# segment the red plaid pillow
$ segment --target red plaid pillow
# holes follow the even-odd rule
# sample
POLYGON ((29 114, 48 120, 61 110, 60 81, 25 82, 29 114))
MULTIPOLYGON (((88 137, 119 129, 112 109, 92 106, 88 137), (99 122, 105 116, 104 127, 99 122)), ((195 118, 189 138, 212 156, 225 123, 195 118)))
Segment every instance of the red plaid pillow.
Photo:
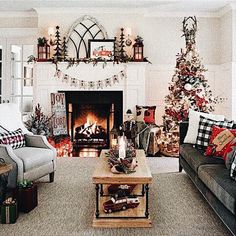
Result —
POLYGON ((148 124, 155 124, 155 112, 156 106, 140 106, 136 105, 136 121, 139 121, 144 122, 148 124))
POLYGON ((236 137, 236 130, 231 129, 221 128, 217 126, 213 126, 211 135, 209 143, 205 153, 206 156, 211 156, 211 155, 219 157, 223 157, 223 155, 226 149, 228 144, 236 137))
POLYGON ((9 145, 11 145, 12 148, 15 149, 26 146, 25 145, 25 139, 23 133, 21 129, 17 129, 16 131, 1 133, 0 134, 0 144, 9 145))

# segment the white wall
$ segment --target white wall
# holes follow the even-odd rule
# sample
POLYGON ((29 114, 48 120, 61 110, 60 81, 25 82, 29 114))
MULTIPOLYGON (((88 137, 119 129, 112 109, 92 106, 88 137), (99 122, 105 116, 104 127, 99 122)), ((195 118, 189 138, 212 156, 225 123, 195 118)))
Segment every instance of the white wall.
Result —
MULTIPOLYGON (((144 38, 145 54, 152 63, 152 65, 147 66, 146 101, 146 105, 157 105, 157 112, 156 116, 158 125, 162 122, 162 116, 164 112, 164 98, 168 93, 168 85, 174 72, 174 69, 176 61, 176 55, 185 44, 185 40, 182 36, 182 25, 183 17, 150 17, 135 13, 136 14, 119 13, 95 13, 87 14, 96 18, 106 29, 109 37, 119 36, 120 31, 118 30, 122 27, 131 27, 133 32, 134 36, 139 35, 144 38)), ((205 65, 210 68, 206 75, 213 87, 213 91, 215 90, 219 92, 217 81, 219 81, 218 76, 219 76, 218 67, 221 61, 220 42, 220 19, 216 17, 197 17, 198 21, 197 46, 201 56, 205 65)), ((39 36, 43 35, 47 36, 47 27, 52 26, 59 25, 61 34, 62 36, 66 36, 73 22, 84 15, 84 13, 79 14, 79 10, 70 11, 52 10, 49 15, 46 9, 38 11, 38 18, 39 36)), ((220 104, 218 111, 219 112, 227 113, 220 104)), ((226 95, 220 91, 220 94, 226 95)))

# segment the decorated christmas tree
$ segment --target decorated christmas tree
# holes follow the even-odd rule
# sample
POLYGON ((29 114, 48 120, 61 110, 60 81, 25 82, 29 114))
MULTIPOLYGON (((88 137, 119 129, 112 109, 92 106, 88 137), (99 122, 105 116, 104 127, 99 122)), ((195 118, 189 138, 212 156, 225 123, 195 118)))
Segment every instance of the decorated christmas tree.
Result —
POLYGON ((55 50, 54 57, 58 60, 60 60, 62 56, 61 42, 59 28, 61 27, 57 26, 56 25, 56 29, 55 38, 56 38, 55 43, 55 47, 54 52, 55 50))
POLYGON ((196 49, 196 42, 197 22, 196 17, 185 17, 183 23, 183 36, 185 37, 186 45, 185 49, 182 49, 177 55, 175 71, 169 86, 169 94, 165 98, 165 113, 163 117, 163 126, 164 124, 162 139, 162 150, 163 154, 173 156, 178 155, 179 147, 179 123, 188 118, 188 112, 189 108, 194 110, 208 113, 214 111, 214 105, 217 103, 218 99, 214 98, 204 74, 206 70, 201 62, 201 59, 196 49))

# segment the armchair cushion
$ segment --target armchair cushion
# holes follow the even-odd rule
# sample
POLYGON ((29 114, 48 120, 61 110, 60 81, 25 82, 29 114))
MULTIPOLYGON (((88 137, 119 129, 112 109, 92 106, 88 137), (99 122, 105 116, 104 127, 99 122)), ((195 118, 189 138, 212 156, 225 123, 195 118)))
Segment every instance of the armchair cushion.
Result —
POLYGON ((36 167, 39 167, 49 163, 50 161, 51 163, 54 159, 54 154, 53 150, 49 149, 42 148, 28 147, 24 147, 22 148, 21 148, 13 150, 14 154, 21 159, 24 164, 24 172, 26 172, 36 167))

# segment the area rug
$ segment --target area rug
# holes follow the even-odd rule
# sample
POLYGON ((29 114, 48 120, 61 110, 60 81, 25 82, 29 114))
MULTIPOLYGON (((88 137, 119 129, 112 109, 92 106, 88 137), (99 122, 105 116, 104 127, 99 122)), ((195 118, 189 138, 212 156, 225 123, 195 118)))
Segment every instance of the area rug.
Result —
POLYGON ((91 226, 92 222, 95 204, 95 193, 91 178, 96 162, 100 160, 96 158, 62 158, 58 160, 57 170, 54 183, 47 183, 48 178, 43 178, 38 182, 39 194, 39 205, 31 212, 27 214, 20 214, 16 224, 10 225, 0 225, 0 235, 71 235, 88 236, 93 235, 100 236, 132 236, 151 235, 156 236, 161 235, 213 235, 215 236, 230 235, 228 231, 205 201, 201 195, 196 189, 188 177, 185 173, 169 173, 153 174, 153 182, 150 193, 150 211, 153 224, 153 227, 149 229, 96 229, 91 226))

